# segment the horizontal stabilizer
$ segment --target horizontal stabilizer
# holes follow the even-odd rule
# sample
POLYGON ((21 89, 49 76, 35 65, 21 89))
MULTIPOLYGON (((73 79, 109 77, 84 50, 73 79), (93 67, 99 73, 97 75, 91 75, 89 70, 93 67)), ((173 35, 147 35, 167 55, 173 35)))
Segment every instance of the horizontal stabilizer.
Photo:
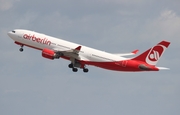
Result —
POLYGON ((170 70, 170 68, 162 67, 156 67, 160 70, 170 70))

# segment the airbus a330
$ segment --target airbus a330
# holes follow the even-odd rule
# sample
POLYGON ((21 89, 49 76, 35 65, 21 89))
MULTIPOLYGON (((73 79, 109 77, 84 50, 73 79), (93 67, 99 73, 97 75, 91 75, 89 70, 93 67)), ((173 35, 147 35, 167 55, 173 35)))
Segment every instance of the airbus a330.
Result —
POLYGON ((28 30, 19 29, 15 29, 15 30, 8 32, 8 36, 13 39, 16 44, 20 46, 20 51, 22 52, 23 51, 23 47, 26 46, 39 50, 42 52, 42 57, 52 60, 62 58, 70 61, 70 64, 67 66, 72 69, 73 73, 78 71, 78 69, 82 69, 85 73, 89 71, 86 65, 90 65, 110 70, 119 71, 133 72, 150 71, 158 71, 162 69, 167 69, 169 68, 161 67, 157 67, 156 65, 158 61, 164 52, 168 47, 171 43, 167 41, 162 41, 156 45, 139 55, 135 57, 130 58, 126 58, 127 55, 134 55, 139 51, 137 50, 132 51, 134 52, 127 53, 115 54, 109 53, 95 49, 89 47, 74 43, 64 40, 56 38, 43 34, 28 30))

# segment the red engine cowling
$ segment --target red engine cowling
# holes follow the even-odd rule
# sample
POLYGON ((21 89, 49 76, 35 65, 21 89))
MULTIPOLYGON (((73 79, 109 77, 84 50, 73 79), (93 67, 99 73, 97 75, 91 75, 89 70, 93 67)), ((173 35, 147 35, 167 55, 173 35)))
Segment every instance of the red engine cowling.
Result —
POLYGON ((42 50, 42 57, 53 60, 55 55, 55 52, 52 50, 46 48, 42 50))

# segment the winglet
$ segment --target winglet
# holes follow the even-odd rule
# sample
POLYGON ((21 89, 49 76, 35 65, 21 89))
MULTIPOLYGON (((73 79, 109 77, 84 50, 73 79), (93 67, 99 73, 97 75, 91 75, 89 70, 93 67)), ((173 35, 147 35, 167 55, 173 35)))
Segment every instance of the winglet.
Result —
POLYGON ((75 50, 79 50, 80 52, 81 46, 77 46, 79 47, 75 48, 75 50))
POLYGON ((81 46, 79 46, 73 50, 73 52, 78 54, 80 52, 81 48, 81 46))
POLYGON ((114 54, 114 55, 121 56, 128 56, 137 54, 139 50, 135 50, 129 53, 118 54, 114 54))
POLYGON ((137 54, 139 50, 135 50, 130 53, 137 54))

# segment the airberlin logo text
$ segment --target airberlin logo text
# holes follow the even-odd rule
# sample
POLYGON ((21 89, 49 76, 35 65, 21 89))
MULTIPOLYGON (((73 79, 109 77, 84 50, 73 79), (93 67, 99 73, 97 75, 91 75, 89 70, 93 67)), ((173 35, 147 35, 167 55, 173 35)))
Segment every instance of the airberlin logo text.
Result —
POLYGON ((49 39, 43 38, 39 38, 34 35, 29 35, 31 34, 27 35, 29 34, 25 34, 24 33, 23 38, 29 40, 42 44, 51 45, 51 41, 47 40, 49 39))

